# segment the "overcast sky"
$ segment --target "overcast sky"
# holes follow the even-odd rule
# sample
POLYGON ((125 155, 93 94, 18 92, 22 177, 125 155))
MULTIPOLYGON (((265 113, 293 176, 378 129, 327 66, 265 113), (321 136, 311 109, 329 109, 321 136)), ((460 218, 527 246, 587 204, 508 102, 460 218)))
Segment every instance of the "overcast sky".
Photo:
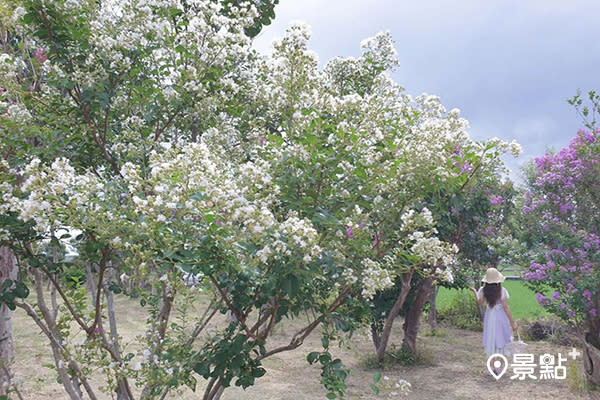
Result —
POLYGON ((600 90, 600 32, 598 21, 600 14, 600 0, 419 0, 280 0, 274 22, 263 30, 255 42, 255 48, 268 52, 274 39, 282 37, 290 21, 304 21, 312 27, 311 49, 318 53, 321 64, 336 56, 359 56, 360 41, 381 31, 390 31, 395 40, 400 62, 393 78, 413 96, 426 93, 439 95, 447 109, 458 108, 469 121, 471 138, 479 140, 496 136, 509 141, 515 139, 523 145, 524 153, 519 159, 506 158, 514 179, 518 179, 519 166, 534 157, 542 155, 547 148, 559 149, 567 145, 582 124, 575 111, 566 101, 580 89, 585 93, 590 90, 600 90))

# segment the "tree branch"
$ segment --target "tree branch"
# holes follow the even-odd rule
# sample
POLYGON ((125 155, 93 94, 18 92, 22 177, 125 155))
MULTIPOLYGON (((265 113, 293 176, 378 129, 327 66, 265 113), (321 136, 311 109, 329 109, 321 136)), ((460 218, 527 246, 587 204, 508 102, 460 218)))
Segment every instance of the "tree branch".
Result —
POLYGON ((218 291, 222 299, 226 304, 229 310, 233 313, 237 320, 242 326, 248 335, 249 336, 255 338, 255 337, 250 330, 246 324, 244 316, 239 313, 233 306, 233 305, 225 292, 219 285, 215 278, 211 275, 208 275, 209 278, 218 291))
POLYGON ((278 353, 295 349, 303 344, 304 339, 309 336, 322 321, 326 314, 333 312, 342 304, 345 298, 350 292, 350 287, 346 286, 344 290, 340 294, 328 308, 326 312, 321 314, 317 319, 299 331, 294 334, 288 345, 281 346, 267 352, 256 359, 258 361, 266 358, 278 353))
POLYGON ((88 335, 93 332, 93 328, 88 327, 85 323, 79 316, 75 310, 54 276, 48 271, 46 267, 39 267, 44 272, 45 276, 49 279, 53 286, 59 294, 64 303, 72 317, 77 323, 88 335))

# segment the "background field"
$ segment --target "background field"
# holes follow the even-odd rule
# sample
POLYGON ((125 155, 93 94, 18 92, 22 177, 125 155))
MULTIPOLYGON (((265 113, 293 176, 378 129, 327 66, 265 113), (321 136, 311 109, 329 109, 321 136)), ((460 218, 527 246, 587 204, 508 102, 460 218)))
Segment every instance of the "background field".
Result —
MULTIPOLYGON (((528 319, 534 319, 542 317, 546 315, 545 310, 537 303, 534 292, 527 288, 523 281, 517 280, 508 280, 502 283, 509 293, 509 304, 512 314, 515 319, 527 318, 528 319)), ((438 310, 448 306, 454 296, 456 296, 459 290, 440 287, 437 298, 437 304, 438 310)), ((474 296, 468 289, 461 291, 466 295, 474 296)))

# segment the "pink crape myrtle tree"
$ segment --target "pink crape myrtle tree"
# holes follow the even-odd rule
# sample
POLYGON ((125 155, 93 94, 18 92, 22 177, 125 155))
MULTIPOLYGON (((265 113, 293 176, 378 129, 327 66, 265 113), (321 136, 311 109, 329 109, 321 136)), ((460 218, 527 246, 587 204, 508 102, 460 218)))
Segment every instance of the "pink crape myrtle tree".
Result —
POLYGON ((584 347, 585 375, 590 382, 600 385, 600 269, 597 265, 600 261, 600 183, 597 178, 600 171, 600 129, 581 130, 567 147, 554 154, 550 153, 536 159, 528 182, 529 190, 525 195, 523 210, 527 228, 530 243, 534 244, 535 256, 525 277, 529 284, 538 291, 537 301, 549 311, 575 327, 584 347))

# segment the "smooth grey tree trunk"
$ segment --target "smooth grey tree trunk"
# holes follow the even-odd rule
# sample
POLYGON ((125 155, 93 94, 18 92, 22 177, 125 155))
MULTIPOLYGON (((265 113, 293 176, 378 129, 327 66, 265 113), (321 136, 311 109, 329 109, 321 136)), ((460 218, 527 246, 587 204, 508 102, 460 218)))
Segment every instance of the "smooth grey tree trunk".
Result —
MULTIPOLYGON (((14 346, 12 334, 12 312, 4 303, 0 308, 0 394, 6 394, 6 390, 10 385, 11 376, 10 367, 14 354, 14 346)), ((0 285, 4 283, 7 279, 16 280, 17 276, 17 262, 11 249, 7 247, 0 247, 0 285)))
POLYGON ((437 328, 437 295, 439 291, 439 286, 435 285, 432 289, 429 296, 429 303, 430 305, 428 318, 428 322, 432 329, 437 328))

